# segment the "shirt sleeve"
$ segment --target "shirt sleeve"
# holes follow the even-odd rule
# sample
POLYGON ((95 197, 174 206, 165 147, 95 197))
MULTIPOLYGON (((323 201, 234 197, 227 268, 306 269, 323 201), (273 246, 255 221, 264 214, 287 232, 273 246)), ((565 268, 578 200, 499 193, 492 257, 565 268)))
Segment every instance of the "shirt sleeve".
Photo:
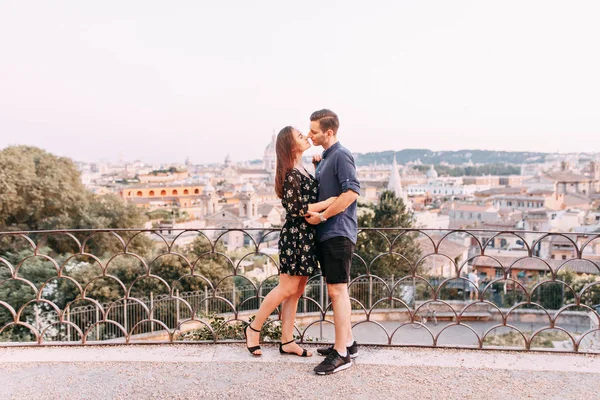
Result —
POLYGON ((351 154, 347 152, 341 152, 337 159, 337 175, 340 185, 342 192, 345 192, 349 190, 353 191, 358 194, 360 194, 360 184, 357 178, 355 162, 351 154))
POLYGON ((292 170, 286 176, 283 186, 282 204, 285 209, 287 214, 293 218, 304 217, 308 210, 308 202, 304 200, 302 194, 300 176, 292 170))

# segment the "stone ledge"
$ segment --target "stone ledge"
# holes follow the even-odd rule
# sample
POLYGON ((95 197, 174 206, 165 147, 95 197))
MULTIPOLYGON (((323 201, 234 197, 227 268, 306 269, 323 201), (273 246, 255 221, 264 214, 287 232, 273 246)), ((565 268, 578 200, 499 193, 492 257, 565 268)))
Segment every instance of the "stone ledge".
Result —
MULTIPOLYGON (((276 343, 263 343, 263 356, 255 358, 248 353, 242 344, 182 344, 143 345, 44 347, 12 347, 0 348, 0 358, 2 364, 17 363, 47 363, 126 362, 197 363, 216 362, 245 362, 286 364, 291 363, 314 364, 321 359, 317 355, 308 358, 280 356, 276 343)), ((588 354, 537 352, 462 350, 446 348, 424 348, 360 346, 360 354, 355 363, 366 365, 384 365, 410 367, 419 366, 457 368, 534 371, 577 372, 600 374, 600 355, 588 354)), ((309 344, 304 347, 316 353, 316 345, 309 344)))

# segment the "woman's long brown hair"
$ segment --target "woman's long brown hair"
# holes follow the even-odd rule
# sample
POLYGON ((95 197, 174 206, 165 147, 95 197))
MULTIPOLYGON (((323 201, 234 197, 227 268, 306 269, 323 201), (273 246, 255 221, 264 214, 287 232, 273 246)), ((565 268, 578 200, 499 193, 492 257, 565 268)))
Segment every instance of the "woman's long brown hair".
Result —
POLYGON ((295 156, 295 149, 296 145, 293 136, 293 128, 290 126, 286 126, 278 133, 276 141, 276 164, 275 187, 276 194, 280 200, 283 196, 283 186, 286 175, 294 166, 295 156))

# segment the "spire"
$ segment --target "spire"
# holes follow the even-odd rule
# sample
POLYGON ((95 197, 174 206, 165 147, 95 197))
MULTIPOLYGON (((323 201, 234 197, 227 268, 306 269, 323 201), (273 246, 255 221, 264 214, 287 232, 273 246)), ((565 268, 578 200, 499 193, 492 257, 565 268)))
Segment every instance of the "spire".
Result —
POLYGON ((394 155, 392 166, 390 173, 390 178, 387 189, 393 191, 398 198, 404 198, 403 194, 400 175, 398 171, 398 167, 395 154, 394 155))

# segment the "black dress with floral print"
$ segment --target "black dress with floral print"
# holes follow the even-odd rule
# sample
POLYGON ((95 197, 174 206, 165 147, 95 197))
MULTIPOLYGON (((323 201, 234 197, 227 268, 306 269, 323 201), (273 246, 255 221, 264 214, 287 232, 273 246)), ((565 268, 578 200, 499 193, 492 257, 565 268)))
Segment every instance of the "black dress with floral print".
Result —
POLYGON ((308 210, 308 205, 317 202, 318 183, 310 174, 306 176, 296 169, 292 169, 286 175, 283 186, 282 204, 286 211, 286 220, 281 232, 279 243, 280 265, 280 273, 292 275, 308 276, 316 274, 318 268, 315 244, 316 232, 315 226, 308 223, 304 220, 304 215, 308 210))

